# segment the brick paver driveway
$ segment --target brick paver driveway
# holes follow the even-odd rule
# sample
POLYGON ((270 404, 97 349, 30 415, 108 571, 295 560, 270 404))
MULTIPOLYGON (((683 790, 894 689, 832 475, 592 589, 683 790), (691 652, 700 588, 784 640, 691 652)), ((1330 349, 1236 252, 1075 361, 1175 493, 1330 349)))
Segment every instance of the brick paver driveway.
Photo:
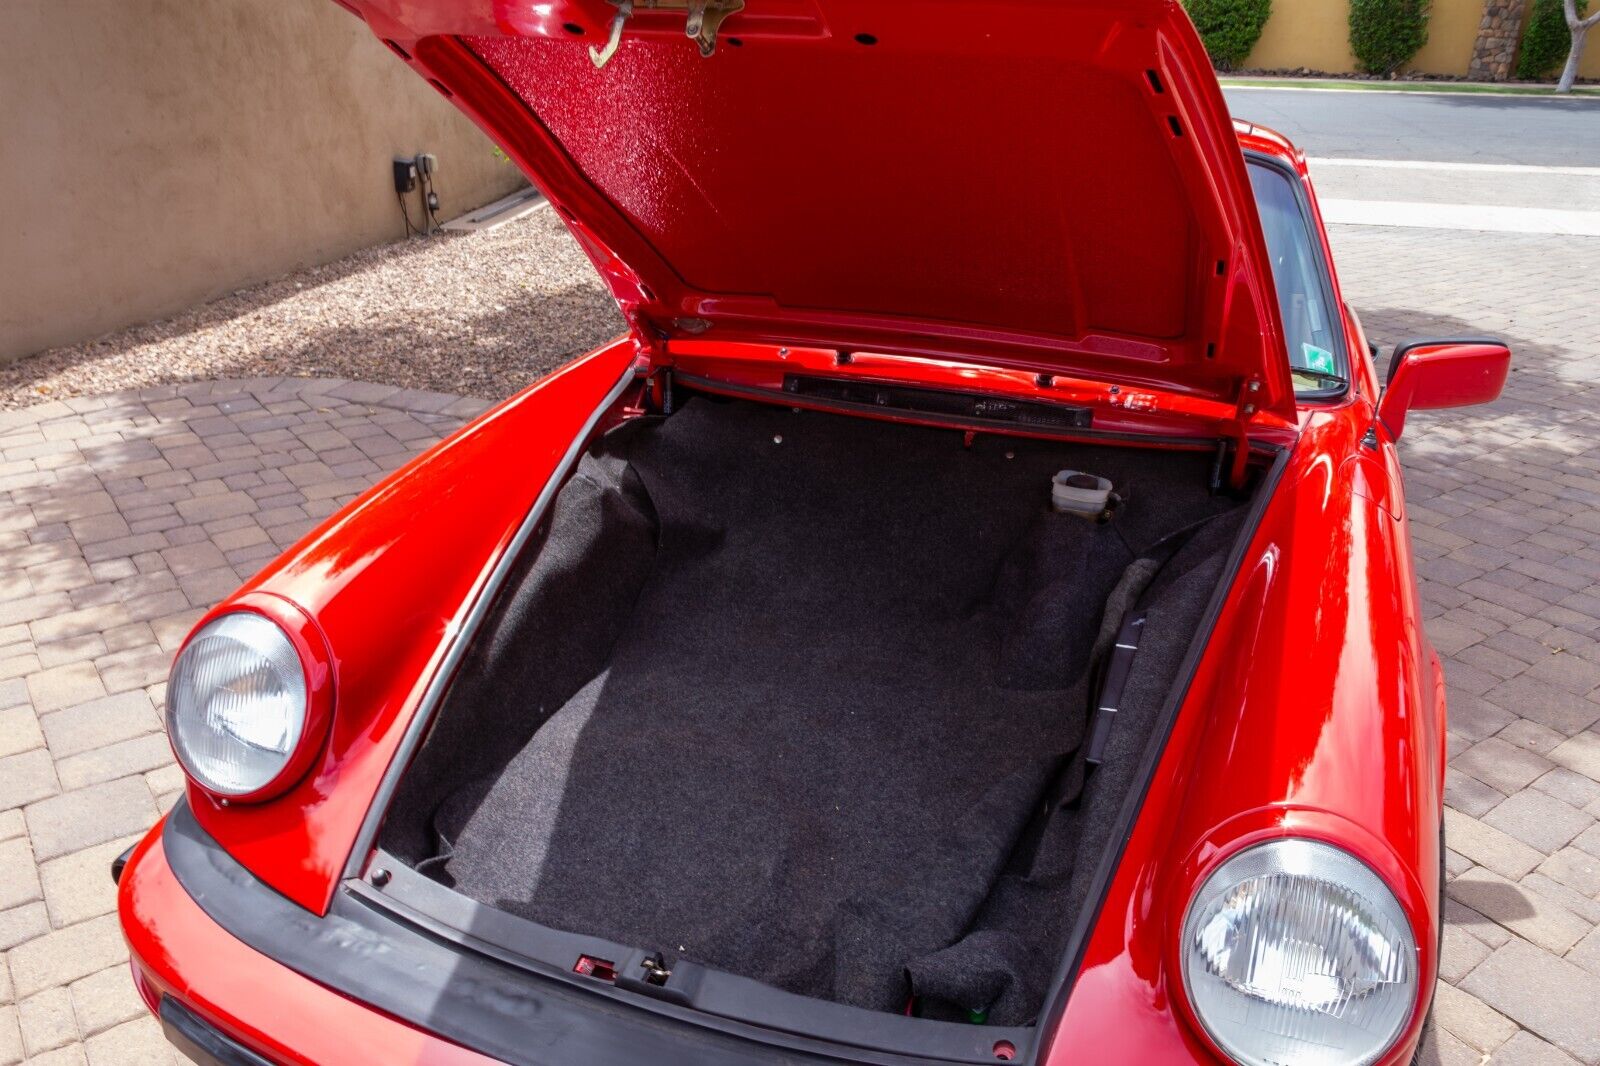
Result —
MULTIPOLYGON (((180 786, 156 714, 169 655, 199 612, 363 486, 482 405, 449 397, 337 382, 268 381, 171 388, 0 415, 0 992, 0 1066, 37 1054, 40 1062, 167 1062, 157 1024, 143 1016, 127 982, 107 863, 169 804, 180 786)), ((1506 397, 1491 410, 1413 416, 1406 444, 1411 522, 1433 639, 1446 659, 1452 705, 1449 835, 1450 913, 1430 1060, 1600 1063, 1600 732, 1600 547, 1600 299, 1600 240, 1339 227, 1334 234, 1345 283, 1375 340, 1390 344, 1406 335, 1498 332, 1511 340, 1519 361, 1506 397)))
POLYGON ((272 380, 153 388, 136 394, 54 403, 0 416, 0 822, 0 1005, 0 1065, 34 1055, 41 1062, 118 1064, 171 1061, 158 1026, 143 1014, 128 977, 107 864, 170 805, 182 785, 157 714, 171 654, 202 611, 385 472, 486 406, 482 401, 340 381, 272 380))

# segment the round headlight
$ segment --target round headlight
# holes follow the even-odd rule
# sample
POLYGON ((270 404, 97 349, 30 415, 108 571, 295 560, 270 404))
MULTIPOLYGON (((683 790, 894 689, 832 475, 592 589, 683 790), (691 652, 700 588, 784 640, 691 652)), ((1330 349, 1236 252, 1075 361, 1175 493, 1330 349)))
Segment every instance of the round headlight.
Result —
POLYGON ((168 685, 166 721, 174 749, 186 772, 209 792, 228 797, 248 796, 269 787, 286 770, 304 733, 309 703, 303 666, 292 642, 280 627, 259 614, 241 612, 222 615, 198 631, 177 657, 168 685))
POLYGON ((1309 840, 1285 838, 1249 848, 1223 862, 1204 882, 1189 905, 1182 934, 1182 972, 1188 999, 1198 1019, 1221 1049, 1246 1066, 1367 1066, 1387 1051, 1402 1032, 1416 1003, 1417 957, 1410 925, 1393 893, 1368 866, 1337 847, 1309 840))

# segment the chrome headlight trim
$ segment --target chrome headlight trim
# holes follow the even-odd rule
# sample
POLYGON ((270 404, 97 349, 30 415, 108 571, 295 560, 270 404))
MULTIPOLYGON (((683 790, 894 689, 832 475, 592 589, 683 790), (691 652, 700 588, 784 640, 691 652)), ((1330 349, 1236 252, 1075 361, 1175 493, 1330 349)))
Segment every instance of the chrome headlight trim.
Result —
POLYGON ((242 798, 260 794, 278 783, 289 769, 306 732, 311 699, 304 666, 292 638, 278 624, 261 614, 243 610, 221 614, 197 630, 181 651, 170 674, 166 702, 166 723, 175 753, 185 772, 206 791, 225 798, 242 798))
POLYGON ((1416 1006, 1419 963, 1414 933, 1398 898, 1377 873, 1353 855, 1329 843, 1303 838, 1280 838, 1245 848, 1220 863, 1196 889, 1183 919, 1180 955, 1184 991, 1193 1013, 1218 1047, 1245 1066, 1346 1066, 1366 1066, 1385 1054, 1406 1029, 1416 1006))

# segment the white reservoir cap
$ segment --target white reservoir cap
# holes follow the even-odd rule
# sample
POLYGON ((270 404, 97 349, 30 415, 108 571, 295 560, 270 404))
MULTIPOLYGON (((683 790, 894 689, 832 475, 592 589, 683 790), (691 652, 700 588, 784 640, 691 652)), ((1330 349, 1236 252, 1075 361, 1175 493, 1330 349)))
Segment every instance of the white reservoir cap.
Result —
POLYGON ((1055 512, 1073 514, 1090 520, 1098 520, 1106 511, 1113 486, 1111 480, 1074 470, 1061 470, 1052 478, 1051 499, 1055 512))

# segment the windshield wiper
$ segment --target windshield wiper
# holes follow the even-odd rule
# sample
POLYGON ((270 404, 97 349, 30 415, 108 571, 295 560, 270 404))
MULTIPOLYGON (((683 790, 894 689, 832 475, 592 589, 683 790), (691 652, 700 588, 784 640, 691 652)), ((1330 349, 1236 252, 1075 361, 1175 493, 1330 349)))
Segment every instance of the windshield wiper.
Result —
POLYGON ((1342 389, 1348 387, 1349 381, 1336 374, 1308 368, 1292 367, 1290 373, 1310 377, 1320 382, 1324 383, 1323 387, 1329 389, 1337 388, 1342 389))

